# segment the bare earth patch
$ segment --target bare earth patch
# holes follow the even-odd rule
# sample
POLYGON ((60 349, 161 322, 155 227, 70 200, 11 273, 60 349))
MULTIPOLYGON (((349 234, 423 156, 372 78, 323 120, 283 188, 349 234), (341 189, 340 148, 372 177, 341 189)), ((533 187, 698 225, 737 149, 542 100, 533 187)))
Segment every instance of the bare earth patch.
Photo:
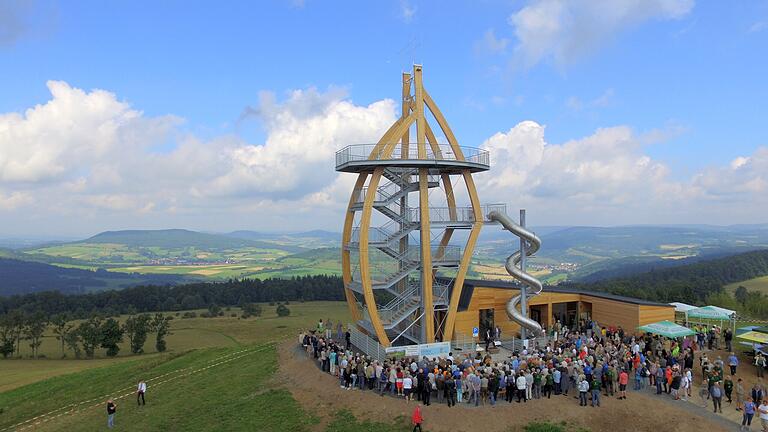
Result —
MULTIPOLYGON (((626 401, 613 398, 602 398, 602 408, 578 407, 578 401, 571 396, 554 396, 550 399, 536 400, 523 404, 500 402, 494 407, 488 406, 475 408, 464 405, 449 408, 444 404, 433 404, 423 410, 425 431, 462 431, 505 432, 534 421, 567 422, 594 431, 683 432, 713 432, 734 430, 738 427, 722 418, 711 418, 708 412, 689 403, 679 402, 632 391, 626 401)), ((391 397, 382 397, 370 391, 346 390, 340 388, 337 379, 322 371, 297 348, 293 340, 280 345, 278 350, 280 367, 279 378, 300 404, 307 410, 321 418, 318 428, 324 427, 332 413, 341 409, 349 409, 357 418, 390 423, 399 416, 410 418, 415 402, 409 402, 391 397)))

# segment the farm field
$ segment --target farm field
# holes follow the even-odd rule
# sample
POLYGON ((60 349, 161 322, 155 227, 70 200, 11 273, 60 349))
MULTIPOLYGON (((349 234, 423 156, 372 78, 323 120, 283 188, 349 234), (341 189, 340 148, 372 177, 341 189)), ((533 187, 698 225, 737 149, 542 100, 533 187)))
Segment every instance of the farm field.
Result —
POLYGON ((162 263, 174 260, 188 262, 204 262, 219 263, 227 261, 258 263, 269 262, 290 255, 288 251, 277 248, 271 249, 267 248, 247 247, 224 249, 203 249, 192 246, 188 247, 170 248, 155 246, 136 246, 123 244, 105 243, 78 243, 74 244, 57 245, 31 250, 28 253, 47 255, 53 257, 65 257, 91 263, 95 266, 109 267, 137 265, 146 265, 152 263, 162 263))
POLYGON ((733 294, 739 286, 743 286, 750 291, 754 291, 759 292, 763 294, 768 294, 768 276, 764 276, 740 282, 730 284, 725 286, 726 291, 733 294))

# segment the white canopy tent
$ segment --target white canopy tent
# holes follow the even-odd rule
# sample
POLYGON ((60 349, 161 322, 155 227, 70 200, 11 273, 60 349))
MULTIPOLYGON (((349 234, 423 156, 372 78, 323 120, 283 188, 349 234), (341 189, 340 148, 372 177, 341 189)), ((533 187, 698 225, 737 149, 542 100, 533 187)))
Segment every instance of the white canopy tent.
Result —
POLYGON ((697 322, 702 323, 708 323, 714 321, 719 321, 722 328, 723 322, 729 322, 731 325, 733 333, 735 334, 736 328, 736 312, 731 310, 715 306, 706 306, 698 308, 692 309, 685 312, 686 318, 686 324, 691 317, 697 322))
POLYGON ((675 307, 675 312, 686 313, 690 310, 698 308, 697 306, 690 305, 683 303, 677 302, 668 303, 675 307))
MULTIPOLYGON (((735 311, 715 306, 711 306, 699 307, 679 302, 668 303, 675 307, 675 312, 684 315, 685 325, 689 325, 689 312, 693 312, 693 315, 697 315, 697 312, 708 312, 712 315, 718 315, 708 319, 712 320, 720 321, 721 327, 723 321, 729 321, 731 324, 735 334, 736 315, 735 311)), ((706 314, 703 316, 699 315, 698 318, 707 318, 706 314)))

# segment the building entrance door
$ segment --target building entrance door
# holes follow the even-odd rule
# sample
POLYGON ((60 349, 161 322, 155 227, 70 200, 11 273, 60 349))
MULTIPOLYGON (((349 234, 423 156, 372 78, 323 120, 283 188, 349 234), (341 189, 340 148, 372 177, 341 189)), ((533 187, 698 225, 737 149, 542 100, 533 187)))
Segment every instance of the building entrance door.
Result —
POLYGON ((493 338, 495 331, 494 313, 494 309, 479 309, 479 340, 485 341, 488 329, 490 331, 491 338, 493 338))

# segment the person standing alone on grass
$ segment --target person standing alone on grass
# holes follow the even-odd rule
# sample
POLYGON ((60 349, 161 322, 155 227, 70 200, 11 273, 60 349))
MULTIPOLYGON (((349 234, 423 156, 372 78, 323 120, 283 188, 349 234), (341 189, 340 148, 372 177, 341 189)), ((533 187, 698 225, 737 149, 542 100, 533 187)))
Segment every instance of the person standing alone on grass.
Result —
POLYGON ((147 386, 144 380, 140 380, 137 386, 137 405, 145 405, 145 395, 147 387, 147 386))
POLYGON ((422 432, 422 429, 421 424, 423 420, 421 409, 421 405, 419 402, 415 408, 412 415, 412 422, 414 426, 413 431, 414 432, 417 430, 420 432, 422 432))
POLYGON ((113 428, 114 424, 114 419, 116 411, 116 405, 111 398, 107 402, 108 428, 113 428))

